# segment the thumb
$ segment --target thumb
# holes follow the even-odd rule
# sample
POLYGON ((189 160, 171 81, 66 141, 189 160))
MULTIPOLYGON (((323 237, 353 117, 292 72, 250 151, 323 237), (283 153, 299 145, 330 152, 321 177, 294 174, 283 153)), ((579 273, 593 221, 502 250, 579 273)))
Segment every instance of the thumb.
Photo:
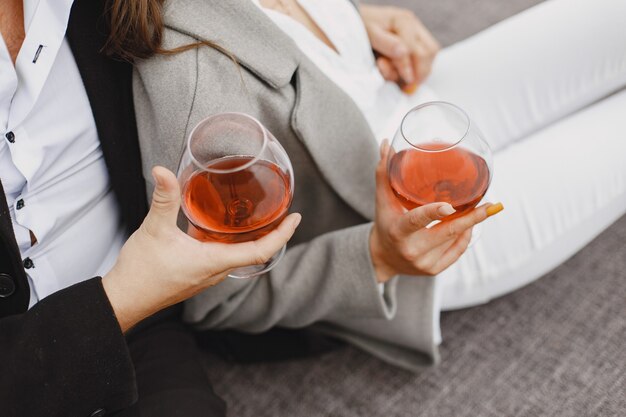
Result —
POLYGON ((387 166, 389 154, 389 141, 385 138, 380 146, 379 153, 380 151, 380 157, 376 169, 376 194, 377 206, 384 209, 387 205, 387 195, 386 188, 388 185, 388 179, 387 166))
POLYGON ((405 209, 404 209, 399 200, 395 196, 389 179, 388 164, 393 157, 395 152, 386 138, 380 146, 380 159, 376 168, 376 196, 375 194, 377 219, 379 215, 385 216, 385 213, 393 213, 394 217, 395 217, 397 213, 403 213, 405 209))
POLYGON ((427 226, 434 221, 443 219, 445 217, 452 214, 456 211, 449 203, 433 203, 418 207, 404 214, 403 215, 400 220, 400 227, 403 233, 410 234, 427 226))
POLYGON ((398 36, 380 26, 373 25, 369 31, 370 41, 373 49, 380 54, 395 60, 410 56, 409 55, 410 51, 405 45, 402 39, 398 36))
POLYGON ((151 206, 146 220, 147 226, 156 228, 167 226, 171 226, 176 224, 181 202, 180 189, 176 176, 169 170, 159 166, 153 167, 152 174, 156 185, 153 193, 151 206))

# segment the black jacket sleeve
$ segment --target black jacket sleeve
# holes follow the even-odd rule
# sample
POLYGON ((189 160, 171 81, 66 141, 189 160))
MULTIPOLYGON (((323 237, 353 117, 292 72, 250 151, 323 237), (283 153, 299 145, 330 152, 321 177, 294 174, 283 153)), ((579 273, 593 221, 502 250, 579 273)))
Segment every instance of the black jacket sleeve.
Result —
POLYGON ((94 278, 60 291, 44 299, 26 313, 0 318, 0 356, 4 365, 0 367, 0 414, 5 417, 37 417, 42 416, 75 417, 88 417, 101 408, 108 413, 130 406, 137 398, 134 370, 126 342, 102 285, 100 278, 94 278))

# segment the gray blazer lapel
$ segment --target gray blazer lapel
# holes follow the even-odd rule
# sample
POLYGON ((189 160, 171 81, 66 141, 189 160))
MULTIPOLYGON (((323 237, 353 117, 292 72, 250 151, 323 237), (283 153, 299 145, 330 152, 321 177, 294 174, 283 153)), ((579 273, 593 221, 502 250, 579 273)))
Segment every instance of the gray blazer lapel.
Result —
POLYGON ((285 87, 295 76, 296 101, 291 120, 292 128, 309 151, 325 178, 343 199, 366 218, 372 219, 374 215, 375 168, 378 157, 377 146, 369 126, 352 100, 320 71, 298 48, 289 37, 249 0, 172 0, 166 5, 165 22, 168 27, 196 38, 216 42, 234 55, 240 64, 274 88, 285 87), (175 7, 185 2, 185 7, 175 7))
POLYGON ((342 198, 366 218, 373 219, 375 204, 375 170, 378 159, 377 145, 370 128, 360 111, 351 99, 332 82, 323 75, 307 58, 303 57, 303 62, 296 73, 296 105, 292 115, 292 128, 305 144, 324 176, 342 198))

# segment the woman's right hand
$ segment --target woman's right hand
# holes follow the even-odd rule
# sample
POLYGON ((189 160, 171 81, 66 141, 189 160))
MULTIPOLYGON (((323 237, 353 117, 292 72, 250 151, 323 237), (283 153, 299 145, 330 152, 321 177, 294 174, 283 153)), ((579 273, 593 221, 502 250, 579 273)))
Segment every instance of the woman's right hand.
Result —
POLYGON ((381 156, 376 173, 377 190, 376 199, 376 216, 370 239, 371 256, 378 281, 382 283, 399 274, 412 275, 436 275, 454 263, 466 250, 470 241, 473 226, 501 210, 501 205, 484 204, 456 218, 442 222, 430 228, 425 227, 433 222, 456 212, 449 203, 434 203, 422 206, 406 212, 395 196, 389 184, 387 169, 387 161, 391 147, 385 140, 381 147, 381 156))
POLYGON ((128 240, 123 247, 116 263, 110 272, 103 278, 102 283, 123 331, 128 330, 140 321, 162 309, 182 301, 223 280, 231 269, 248 265, 264 263, 284 246, 291 237, 300 221, 300 214, 291 214, 272 232, 257 241, 233 244, 199 242, 177 228, 177 219, 181 201, 179 184, 173 173, 163 167, 154 167, 153 174, 156 184, 149 213, 140 227, 128 240))

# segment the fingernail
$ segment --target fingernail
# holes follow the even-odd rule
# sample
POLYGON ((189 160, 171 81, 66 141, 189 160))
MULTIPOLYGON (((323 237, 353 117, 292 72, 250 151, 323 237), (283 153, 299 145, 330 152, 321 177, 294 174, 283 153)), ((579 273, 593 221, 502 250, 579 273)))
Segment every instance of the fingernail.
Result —
POLYGON ((410 95, 414 93, 417 89, 418 84, 417 83, 414 83, 410 84, 406 84, 406 85, 402 87, 403 92, 410 95))
POLYGON ((294 229, 298 227, 302 219, 302 218, 301 214, 297 213, 297 215, 294 221, 293 220, 294 225, 294 229))
POLYGON ((487 217, 490 217, 502 211, 504 208, 502 203, 498 202, 488 207, 486 211, 487 215, 487 217))
POLYGON ((389 147, 388 140, 389 139, 384 139, 381 144, 380 149, 380 157, 383 158, 385 157, 388 151, 388 145, 389 147))
POLYGON ((449 204, 445 204, 438 208, 438 214, 442 216, 448 216, 456 212, 456 210, 449 204))

